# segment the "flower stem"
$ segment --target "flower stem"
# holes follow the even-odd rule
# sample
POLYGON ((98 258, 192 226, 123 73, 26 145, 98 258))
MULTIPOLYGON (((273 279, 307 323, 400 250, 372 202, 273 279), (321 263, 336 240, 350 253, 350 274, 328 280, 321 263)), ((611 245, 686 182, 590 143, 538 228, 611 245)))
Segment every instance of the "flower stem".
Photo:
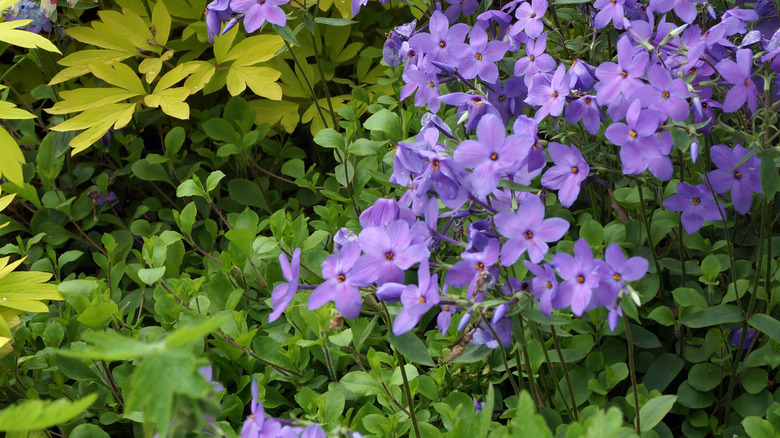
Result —
POLYGON ((399 364, 403 381, 404 391, 408 408, 409 413, 411 418, 414 431, 417 438, 421 438, 413 401, 413 397, 411 393, 407 376, 405 369, 405 361, 401 353, 396 349, 396 353, 398 360, 399 364))
POLYGON ((640 418, 639 401, 638 397, 636 376, 635 367, 633 344, 632 338, 627 316, 624 316, 623 318, 628 344, 629 368, 634 398, 635 412, 635 423, 637 435, 641 436, 640 418))
POLYGON ((551 325, 550 327, 555 347, 559 358, 570 395, 572 404, 572 411, 574 420, 577 421, 579 420, 578 415, 577 405, 571 381, 563 355, 560 346, 559 339, 556 332, 555 328, 551 325))

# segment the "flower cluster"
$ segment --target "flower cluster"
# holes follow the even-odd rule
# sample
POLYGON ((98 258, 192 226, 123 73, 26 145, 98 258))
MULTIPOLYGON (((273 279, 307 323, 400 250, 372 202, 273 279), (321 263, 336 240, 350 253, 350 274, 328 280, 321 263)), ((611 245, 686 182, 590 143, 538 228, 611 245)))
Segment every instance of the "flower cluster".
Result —
POLYGON ((251 386, 252 398, 250 405, 251 413, 245 421, 240 434, 240 438, 326 438, 325 430, 318 424, 311 424, 305 428, 291 425, 289 420, 278 419, 266 416, 263 404, 259 399, 259 392, 257 383, 253 381, 251 386))
POLYGON ((23 28, 26 30, 35 33, 39 33, 42 31, 48 32, 52 30, 50 17, 56 10, 56 0, 39 2, 28 0, 22 0, 13 6, 8 14, 5 15, 5 21, 26 20, 32 21, 23 28))
POLYGON ((288 18, 281 6, 287 4, 291 0, 212 0, 206 7, 205 11, 206 21, 209 38, 212 43, 214 35, 219 35, 233 28, 239 21, 243 20, 245 30, 250 33, 258 30, 267 22, 279 26, 285 26, 288 18))

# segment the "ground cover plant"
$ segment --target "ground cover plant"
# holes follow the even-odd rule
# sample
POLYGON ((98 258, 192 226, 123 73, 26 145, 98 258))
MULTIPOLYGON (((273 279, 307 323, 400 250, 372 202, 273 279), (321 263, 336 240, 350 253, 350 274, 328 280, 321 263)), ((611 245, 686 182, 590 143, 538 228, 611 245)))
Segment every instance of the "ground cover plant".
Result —
POLYGON ((193 0, 132 0, 58 3, 4 0, 0 25, 0 133, 2 188, 0 230, 0 430, 11 436, 172 436, 311 437, 339 436, 774 437, 780 430, 778 283, 775 195, 780 191, 777 156, 780 54, 779 5, 776 1, 489 1, 193 0))

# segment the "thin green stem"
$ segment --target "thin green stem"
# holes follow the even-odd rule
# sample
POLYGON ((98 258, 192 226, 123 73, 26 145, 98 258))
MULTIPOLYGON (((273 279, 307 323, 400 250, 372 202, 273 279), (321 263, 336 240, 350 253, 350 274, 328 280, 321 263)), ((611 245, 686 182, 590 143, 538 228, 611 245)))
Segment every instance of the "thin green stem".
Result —
MULTIPOLYGON (((525 340, 522 341, 521 348, 523 353, 524 363, 529 380, 529 385, 531 389, 531 393, 537 413, 540 412, 539 401, 541 397, 538 390, 532 368, 529 354, 526 345, 525 340)), ((525 330, 521 315, 517 313, 517 318, 520 326, 520 330, 525 338, 525 330)))
POLYGON ((313 103, 324 126, 327 126, 327 122, 321 108, 320 108, 316 94, 306 72, 289 44, 286 40, 282 39, 283 42, 290 53, 292 57, 294 62, 298 68, 301 72, 305 83, 312 98, 313 103))
MULTIPOLYGON (((640 211, 642 216, 643 222, 645 225, 648 243, 656 268, 656 274, 661 275, 661 268, 652 238, 651 232, 651 226, 646 212, 646 208, 643 193, 643 187, 637 185, 640 202, 640 211)), ((661 300, 665 301, 664 290, 659 283, 659 288, 661 292, 661 300)))
POLYGON ((399 364, 403 381, 404 391, 408 408, 409 413, 411 418, 414 431, 417 438, 421 438, 419 427, 417 420, 414 406, 413 397, 411 393, 407 376, 405 369, 405 361, 401 353, 396 349, 396 353, 398 360, 399 364))
MULTIPOLYGON (((574 418, 574 413, 568 402, 563 394, 562 388, 561 388, 558 380, 555 375, 554 367, 548 353, 547 348, 542 347, 543 355, 544 355, 545 361, 550 371, 550 376, 554 389, 561 395, 561 399, 567 412, 571 418, 574 418)), ((535 334, 541 343, 541 336, 540 332, 538 328, 538 324, 534 324, 535 334)), ((564 360, 558 359, 562 362, 564 360)))
POLYGON ((572 411, 575 422, 579 420, 577 405, 571 381, 566 364, 562 352, 557 334, 555 328, 551 325, 550 327, 552 336, 557 353, 559 358, 570 395, 572 404, 572 411))
POLYGON ((481 316, 486 325, 494 338, 499 344, 499 349, 506 372, 510 381, 510 383, 514 390, 516 395, 519 396, 520 394, 520 390, 515 380, 513 375, 510 371, 508 361, 506 355, 505 349, 501 343, 498 336, 489 320, 485 316, 482 312, 481 316))
POLYGON ((627 316, 624 316, 623 318, 628 344, 629 368, 634 398, 635 412, 635 423, 637 435, 641 436, 641 432, 639 408, 639 402, 636 377, 634 353, 632 337, 627 316))

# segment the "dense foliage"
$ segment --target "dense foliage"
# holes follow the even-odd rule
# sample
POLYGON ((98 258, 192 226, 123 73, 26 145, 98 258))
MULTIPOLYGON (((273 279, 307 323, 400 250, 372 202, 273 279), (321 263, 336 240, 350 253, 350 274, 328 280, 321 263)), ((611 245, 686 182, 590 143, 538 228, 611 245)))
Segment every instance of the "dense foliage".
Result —
POLYGON ((0 30, 0 168, 3 195, 0 202, 0 430, 11 436, 239 436, 243 437, 408 436, 775 437, 780 431, 778 284, 775 195, 780 191, 777 156, 780 54, 780 3, 771 0, 702 2, 690 0, 364 1, 320 0, 131 0, 59 3, 2 0, 0 30))

